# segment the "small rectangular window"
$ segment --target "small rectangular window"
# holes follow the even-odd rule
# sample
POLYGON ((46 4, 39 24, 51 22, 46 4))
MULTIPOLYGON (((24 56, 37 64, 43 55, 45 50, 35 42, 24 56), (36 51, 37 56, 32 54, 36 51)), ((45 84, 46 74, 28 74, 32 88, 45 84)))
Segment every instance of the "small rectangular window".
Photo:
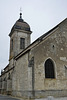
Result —
POLYGON ((20 49, 24 49, 25 47, 25 38, 20 38, 20 49))

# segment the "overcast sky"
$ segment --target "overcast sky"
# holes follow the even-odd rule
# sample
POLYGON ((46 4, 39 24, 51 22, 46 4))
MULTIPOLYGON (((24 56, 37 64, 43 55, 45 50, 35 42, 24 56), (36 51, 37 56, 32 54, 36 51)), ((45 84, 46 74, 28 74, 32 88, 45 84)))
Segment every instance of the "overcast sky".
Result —
POLYGON ((11 29, 15 22, 19 19, 20 7, 22 8, 22 16, 25 21, 30 25, 31 29, 33 32, 31 36, 32 38, 32 42, 36 39, 43 34, 48 31, 62 21, 67 17, 67 0, 0 0, 0 70, 4 68, 8 63, 9 59, 9 51, 10 39, 8 35, 9 35, 11 29))

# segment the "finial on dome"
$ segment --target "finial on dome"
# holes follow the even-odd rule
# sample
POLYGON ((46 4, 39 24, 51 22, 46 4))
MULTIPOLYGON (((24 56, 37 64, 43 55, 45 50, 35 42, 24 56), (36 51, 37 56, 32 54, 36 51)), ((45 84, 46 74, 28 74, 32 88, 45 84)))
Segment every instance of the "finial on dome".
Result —
POLYGON ((22 19, 22 8, 20 6, 20 19, 22 19))
POLYGON ((20 19, 22 19, 22 13, 20 13, 20 19))

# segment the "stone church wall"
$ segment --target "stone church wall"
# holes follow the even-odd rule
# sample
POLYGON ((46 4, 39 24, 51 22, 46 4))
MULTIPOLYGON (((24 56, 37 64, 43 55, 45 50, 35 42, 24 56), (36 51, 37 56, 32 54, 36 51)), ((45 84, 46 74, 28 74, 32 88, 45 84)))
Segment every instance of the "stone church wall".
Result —
POLYGON ((13 70, 8 71, 9 69, 9 67, 7 71, 6 68, 0 78, 0 93, 5 94, 11 94, 12 88, 12 74, 13 70))
POLYGON ((28 54, 24 54, 26 55, 22 55, 24 56, 20 58, 16 61, 16 65, 14 70, 12 84, 12 88, 13 92, 12 93, 13 95, 22 96, 22 95, 27 96, 28 86, 28 54))
MULTIPOLYGON (((55 30, 51 32, 52 33, 47 36, 48 37, 43 38, 43 42, 42 40, 38 45, 33 48, 32 47, 31 53, 34 57, 34 79, 35 77, 34 84, 34 90, 36 91, 35 95, 38 94, 39 94, 38 97, 42 92, 43 94, 42 96, 46 95, 43 93, 45 93, 44 90, 50 90, 48 91, 52 90, 50 91, 54 90, 56 91, 57 89, 57 91, 61 90, 65 90, 66 92, 65 94, 67 94, 67 77, 66 78, 67 72, 67 21, 66 21, 60 25, 55 30), (45 67, 45 61, 50 58, 53 61, 54 65, 55 74, 55 78, 53 79, 47 78, 49 79, 45 78, 45 70, 44 65, 45 67), (39 92, 41 93, 38 93, 39 92)), ((59 94, 64 96, 64 94, 65 93, 59 92, 61 93, 59 94)), ((48 94, 49 93, 45 94, 48 95, 48 94)), ((53 95, 53 92, 52 93, 53 95)))

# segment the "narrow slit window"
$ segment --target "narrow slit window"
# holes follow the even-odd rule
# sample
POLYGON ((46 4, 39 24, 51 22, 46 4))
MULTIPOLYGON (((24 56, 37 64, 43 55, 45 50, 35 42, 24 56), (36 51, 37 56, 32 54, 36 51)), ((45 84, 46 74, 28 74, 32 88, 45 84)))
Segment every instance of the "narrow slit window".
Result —
POLYGON ((11 50, 13 50, 13 38, 11 41, 11 50))

